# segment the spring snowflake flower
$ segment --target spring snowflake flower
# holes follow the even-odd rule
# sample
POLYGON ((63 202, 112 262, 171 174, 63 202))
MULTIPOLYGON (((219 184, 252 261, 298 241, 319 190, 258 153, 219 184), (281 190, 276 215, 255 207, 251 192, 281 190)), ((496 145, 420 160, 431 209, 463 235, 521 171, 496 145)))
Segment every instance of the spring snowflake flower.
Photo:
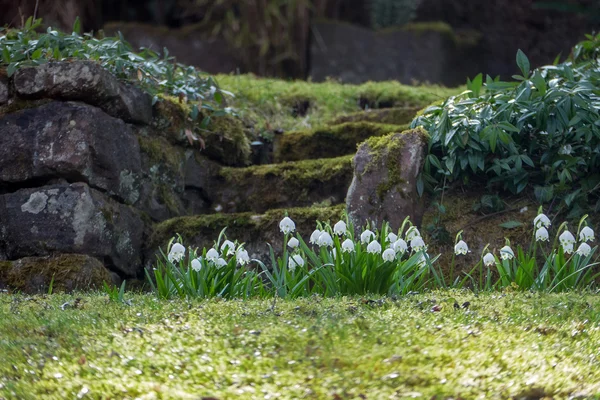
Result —
POLYGON ((250 258, 248 252, 244 249, 239 249, 236 253, 236 259, 239 265, 243 265, 242 266, 247 264, 250 262, 250 258))
POLYGON ((375 234, 371 231, 367 229, 361 233, 361 242, 364 244, 369 243, 375 236, 375 234))
POLYGON ((396 253, 398 253, 402 254, 407 251, 408 246, 406 242, 402 239, 399 239, 395 241, 392 246, 396 253))
POLYGON ((304 261, 302 257, 298 254, 294 255, 288 259, 288 268, 291 272, 295 270, 297 266, 303 267, 304 265, 304 261))
POLYGON ((509 260, 514 258, 514 253, 512 249, 507 245, 500 249, 500 258, 503 260, 509 260))
POLYGON ((341 247, 343 252, 352 253, 355 251, 355 247, 354 243, 351 239, 347 239, 342 243, 341 247))
POLYGON ((594 233, 593 229, 587 226, 580 231, 580 241, 586 242, 589 241, 594 241, 595 239, 594 233))
POLYGON ((412 226, 411 226, 406 233, 406 241, 411 241, 415 238, 417 237, 421 237, 419 230, 416 227, 412 226))
POLYGON ((390 262, 394 260, 396 255, 395 251, 393 249, 389 248, 385 250, 382 255, 383 260, 386 261, 390 262))
POLYGON ((581 243, 576 252, 581 256, 587 257, 591 252, 592 249, 591 248, 587 243, 581 243))
POLYGON ((235 254, 235 244, 229 240, 225 240, 221 246, 220 248, 222 255, 226 250, 226 255, 229 256, 235 254))
POLYGON ((489 253, 489 252, 483 257, 483 261, 484 265, 489 266, 493 266, 495 263, 495 258, 492 253, 489 253))
POLYGON ((544 227, 543 226, 536 230, 535 238, 536 236, 536 241, 548 241, 549 239, 549 235, 548 230, 544 227))
POLYGON ((206 258, 209 262, 216 263, 219 258, 219 254, 217 250, 213 248, 212 248, 208 250, 206 254, 206 258))
POLYGON ((558 153, 562 155, 570 155, 572 152, 572 146, 569 144, 563 146, 559 149, 558 153))
POLYGON ((574 243, 569 243, 571 242, 562 244, 563 250, 566 254, 572 254, 574 250, 574 243))
POLYGON ((559 236, 559 240, 562 246, 565 247, 571 245, 571 249, 576 241, 575 238, 571 232, 567 230, 566 230, 559 236))
POLYGON ((426 250, 426 246, 422 238, 423 237, 417 236, 410 241, 410 245, 414 252, 415 251, 426 250))
POLYGON ((293 237, 288 241, 287 245, 291 248, 293 249, 298 247, 299 245, 299 240, 297 238, 293 237))
POLYGON ((295 223, 288 217, 284 217, 280 222, 279 226, 281 231, 285 234, 292 233, 295 229, 295 223))
POLYGON ((227 265, 227 261, 222 258, 218 258, 215 264, 218 269, 219 269, 227 265))
POLYGON ((551 226, 551 222, 549 218, 544 214, 539 214, 539 215, 535 217, 534 221, 533 221, 535 228, 539 228, 541 227, 548 228, 551 226))
POLYGON ((198 272, 201 270, 202 266, 200 260, 201 259, 193 259, 191 263, 191 267, 194 271, 198 272))
POLYGON ((420 268, 422 268, 426 266, 427 264, 427 259, 423 253, 421 253, 417 262, 417 266, 420 268))
POLYGON ((460 240, 455 246, 454 250, 456 255, 466 255, 469 251, 467 244, 462 240, 460 240))
POLYGON ((310 237, 309 243, 314 244, 316 244, 320 235, 321 235, 321 231, 317 229, 318 230, 313 231, 313 232, 310 237))
POLYGON ((375 240, 373 240, 367 247, 367 252, 373 254, 377 254, 381 253, 382 249, 381 245, 375 240))
POLYGON ((386 241, 390 243, 394 243, 398 240, 398 236, 392 232, 390 232, 387 236, 386 241))
POLYGON ((171 263, 175 262, 179 262, 184 258, 185 254, 185 247, 179 243, 174 243, 168 255, 168 259, 171 263))
POLYGON ((335 234, 340 235, 340 236, 345 234, 347 229, 346 223, 343 221, 339 221, 334 225, 333 230, 335 234))
POLYGON ((317 244, 319 247, 328 246, 333 246, 333 241, 331 236, 328 232, 322 231, 317 240, 317 244))

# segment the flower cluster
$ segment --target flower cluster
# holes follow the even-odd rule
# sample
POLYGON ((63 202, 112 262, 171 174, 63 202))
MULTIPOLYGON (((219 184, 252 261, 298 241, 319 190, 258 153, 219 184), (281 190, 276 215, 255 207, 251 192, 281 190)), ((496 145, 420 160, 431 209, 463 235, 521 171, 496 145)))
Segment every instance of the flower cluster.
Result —
MULTIPOLYGON (((248 253, 243 247, 243 245, 235 245, 237 244, 227 239, 219 246, 215 246, 207 250, 204 256, 198 255, 196 250, 191 248, 188 250, 190 261, 190 266, 194 271, 198 272, 204 267, 212 267, 220 269, 226 266, 231 262, 240 266, 244 266, 250 262, 250 258, 248 253)), ((170 263, 175 264, 179 264, 184 261, 186 254, 186 248, 180 243, 173 243, 170 248, 167 258, 170 263)))

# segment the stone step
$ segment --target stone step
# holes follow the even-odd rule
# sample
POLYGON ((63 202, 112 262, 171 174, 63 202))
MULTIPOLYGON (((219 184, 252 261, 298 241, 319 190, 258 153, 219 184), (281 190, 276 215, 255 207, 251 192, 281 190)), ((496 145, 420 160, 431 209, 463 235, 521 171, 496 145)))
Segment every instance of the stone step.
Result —
POLYGON ((317 204, 328 205, 343 203, 352 178, 352 156, 343 156, 334 158, 288 162, 277 164, 261 165, 244 168, 222 168, 218 175, 218 188, 214 196, 213 208, 220 212, 226 213, 251 211, 256 212, 264 212, 270 209, 292 207, 304 207, 317 204))
POLYGON ((388 124, 394 124, 398 125, 409 124, 413 119, 421 107, 390 107, 392 108, 370 109, 339 116, 332 120, 330 124, 339 124, 351 122, 372 122, 388 124))
POLYGON ((274 159, 276 163, 287 161, 295 161, 309 159, 331 158, 356 153, 357 145, 370 137, 377 136, 382 136, 389 133, 400 132, 407 129, 407 125, 382 124, 373 122, 350 122, 312 130, 287 132, 276 136, 274 142, 274 159))

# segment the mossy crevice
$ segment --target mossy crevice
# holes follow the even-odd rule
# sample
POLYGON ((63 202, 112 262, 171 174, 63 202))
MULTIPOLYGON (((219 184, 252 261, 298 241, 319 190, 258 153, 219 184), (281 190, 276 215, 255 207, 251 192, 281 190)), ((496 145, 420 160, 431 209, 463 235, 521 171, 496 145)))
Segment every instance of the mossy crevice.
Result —
POLYGON ((356 112, 340 116, 332 120, 331 124, 339 124, 351 122, 373 122, 386 124, 403 125, 411 122, 420 108, 416 107, 391 107, 393 108, 374 109, 370 109, 363 111, 356 112))

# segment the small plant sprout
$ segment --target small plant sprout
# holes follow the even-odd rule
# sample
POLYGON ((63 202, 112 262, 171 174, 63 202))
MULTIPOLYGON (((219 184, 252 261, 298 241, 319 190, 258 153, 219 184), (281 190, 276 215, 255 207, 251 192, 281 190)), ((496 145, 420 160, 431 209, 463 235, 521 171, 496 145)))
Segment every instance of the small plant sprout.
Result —
POLYGON ((533 223, 535 228, 542 228, 540 227, 549 228, 551 225, 551 221, 545 214, 541 213, 540 214, 536 216, 533 223))
POLYGON ((371 254, 380 254, 382 250, 382 248, 380 244, 375 240, 373 240, 367 247, 367 252, 371 254))
POLYGON ((236 259, 238 264, 242 266, 246 265, 250 262, 250 258, 248 252, 244 249, 239 249, 236 253, 236 259))
POLYGON ((299 246, 299 242, 297 238, 293 237, 291 237, 287 244, 290 248, 294 249, 298 247, 299 246))
POLYGON ((512 249, 509 245, 505 245, 504 247, 500 249, 500 258, 503 260, 509 260, 513 259, 515 255, 512 249))
POLYGON ((209 262, 214 263, 216 263, 219 258, 219 254, 217 250, 213 248, 212 248, 208 250, 206 254, 206 258, 209 262))
POLYGON ((468 247, 465 241, 461 240, 455 245, 455 254, 458 255, 466 255, 469 251, 468 247))
POLYGON ((334 225, 333 230, 335 234, 341 236, 345 234, 346 234, 347 227, 345 222, 340 220, 334 225))
POLYGON ((549 233, 547 229, 543 226, 540 226, 536 231, 535 235, 536 241, 549 241, 549 233))
POLYGON ((288 267, 289 271, 293 271, 295 270, 297 266, 303 267, 305 264, 304 259, 298 254, 291 256, 288 261, 288 267))
POLYGON ((191 261, 191 267, 194 271, 198 272, 202 269, 202 265, 200 259, 196 258, 191 261))
POLYGON ((317 229, 311 234, 309 241, 309 243, 313 244, 317 244, 318 239, 321 234, 321 231, 317 229))
POLYGON ((585 243, 581 243, 576 252, 578 254, 581 256, 586 257, 590 254, 592 249, 591 248, 588 244, 584 242, 585 243))
POLYGON ((375 236, 375 235, 371 230, 367 229, 366 230, 362 232, 360 236, 361 240, 361 243, 364 244, 370 243, 371 241, 375 236))
POLYGON ((492 253, 488 252, 488 253, 484 255, 483 260, 484 265, 488 267, 495 265, 496 260, 495 259, 494 255, 492 253))
POLYGON ((393 248, 397 254, 402 254, 406 252, 408 248, 407 242, 402 239, 397 239, 392 245, 393 248))
POLYGON ((419 231, 415 226, 411 226, 407 231, 406 234, 405 239, 406 237, 406 241, 411 242, 414 238, 418 237, 420 238, 421 236, 419 231))
POLYGON ((390 248, 388 248, 383 252, 382 257, 384 261, 391 262, 395 260, 396 254, 394 250, 390 248))
POLYGON ((185 256, 185 248, 182 244, 178 243, 174 243, 168 255, 168 259, 171 263, 180 262, 185 256))
POLYGON ((593 241, 595 240, 594 232, 592 228, 586 226, 581 229, 579 236, 580 237, 580 241, 584 242, 593 241))
POLYGON ((220 248, 221 252, 221 254, 225 254, 228 256, 235 254, 235 244, 229 240, 225 240, 222 244, 220 248))
POLYGON ((426 250, 426 246, 421 236, 414 236, 410 241, 410 245, 413 251, 417 252, 422 250, 424 251, 426 250))
POLYGON ((343 252, 349 253, 353 253, 355 251, 355 247, 354 242, 350 239, 345 239, 341 246, 343 252))
POLYGON ((331 236, 328 232, 324 231, 319 235, 319 237, 317 240, 317 245, 320 247, 330 247, 334 245, 333 240, 331 236))
POLYGON ((288 234, 294 231, 295 231, 295 224, 292 219, 286 216, 281 220, 279 225, 280 229, 284 234, 288 234))
POLYGON ((392 232, 389 232, 387 236, 386 241, 392 244, 396 242, 398 240, 398 236, 392 232))

